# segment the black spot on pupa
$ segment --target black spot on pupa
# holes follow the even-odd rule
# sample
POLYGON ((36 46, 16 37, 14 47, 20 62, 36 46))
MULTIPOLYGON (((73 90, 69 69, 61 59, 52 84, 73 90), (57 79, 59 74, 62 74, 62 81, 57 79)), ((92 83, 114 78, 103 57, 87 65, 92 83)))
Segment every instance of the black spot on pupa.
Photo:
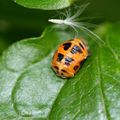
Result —
POLYGON ((72 49, 71 52, 73 54, 78 53, 76 52, 82 53, 82 51, 80 47, 75 45, 72 49))
POLYGON ((61 71, 65 73, 68 72, 66 70, 62 69, 61 71))
POLYGON ((71 43, 69 41, 68 43, 64 43, 63 46, 64 46, 64 50, 67 50, 71 47, 71 43))
POLYGON ((83 50, 84 48, 84 47, 80 42, 79 44, 82 48, 83 50))
POLYGON ((73 69, 76 71, 79 67, 77 64, 76 67, 75 65, 73 69))
POLYGON ((62 72, 61 75, 64 75, 62 72))
POLYGON ((74 59, 68 57, 66 58, 65 59, 65 63, 66 65, 70 65, 70 62, 74 61, 74 59))
POLYGON ((58 57, 57 61, 61 61, 63 59, 64 55, 60 53, 58 53, 58 57))
POLYGON ((59 68, 56 66, 53 67, 58 70, 59 68))

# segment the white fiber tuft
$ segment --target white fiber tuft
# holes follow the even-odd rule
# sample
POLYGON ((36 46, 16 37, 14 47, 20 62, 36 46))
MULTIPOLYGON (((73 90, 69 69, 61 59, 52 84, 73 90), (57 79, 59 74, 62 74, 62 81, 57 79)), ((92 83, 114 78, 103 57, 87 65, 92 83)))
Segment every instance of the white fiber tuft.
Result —
MULTIPOLYGON (((92 24, 87 22, 83 22, 82 19, 83 18, 80 18, 81 15, 89 4, 87 3, 88 4, 81 5, 77 11, 72 16, 71 11, 70 9, 69 9, 63 13, 60 15, 62 15, 60 19, 49 19, 48 21, 55 24, 62 25, 66 25, 70 27, 75 31, 75 32, 77 36, 80 30, 84 32, 88 33, 89 36, 91 36, 91 35, 95 38, 99 40, 100 42, 104 43, 104 41, 96 34, 89 29, 89 28, 95 26, 92 24)), ((84 17, 83 21, 85 19, 84 17)))

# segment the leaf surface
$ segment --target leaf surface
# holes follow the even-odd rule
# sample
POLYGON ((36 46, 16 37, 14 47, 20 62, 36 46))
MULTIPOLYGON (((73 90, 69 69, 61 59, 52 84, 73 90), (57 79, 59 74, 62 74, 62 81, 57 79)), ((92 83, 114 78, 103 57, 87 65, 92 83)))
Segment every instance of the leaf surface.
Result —
POLYGON ((25 7, 32 8, 40 9, 49 10, 60 9, 70 6, 73 2, 73 0, 46 0, 48 1, 44 0, 14 0, 15 2, 25 7))
POLYGON ((85 62, 78 74, 72 79, 66 83, 58 96, 50 115, 50 119, 61 120, 119 120, 120 110, 120 61, 119 63, 120 55, 120 29, 119 24, 115 25, 109 25, 101 26, 98 30, 105 42, 105 45, 98 47, 97 44, 93 43, 90 47, 91 55, 85 62))
POLYGON ((54 72, 51 69, 50 65, 52 58, 53 53, 58 45, 65 40, 71 39, 71 35, 65 32, 58 31, 50 27, 47 28, 40 37, 36 38, 31 38, 15 43, 4 52, 0 59, 0 119, 13 120, 15 119, 30 120, 38 119, 43 120, 102 120, 119 120, 120 108, 120 80, 120 64, 119 60, 120 54, 120 38, 119 34, 120 29, 119 24, 115 25, 102 25, 99 29, 100 36, 105 40, 105 44, 99 47, 96 43, 91 40, 88 41, 91 53, 91 55, 84 63, 78 73, 75 77, 68 80, 66 79, 64 80, 56 76, 54 72))

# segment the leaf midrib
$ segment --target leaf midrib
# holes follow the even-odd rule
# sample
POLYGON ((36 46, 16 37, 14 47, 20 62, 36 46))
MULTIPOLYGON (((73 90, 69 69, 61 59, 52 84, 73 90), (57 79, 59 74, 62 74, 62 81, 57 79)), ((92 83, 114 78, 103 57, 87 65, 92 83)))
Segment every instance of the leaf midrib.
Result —
POLYGON ((105 95, 102 84, 103 79, 101 66, 100 61, 100 48, 98 48, 97 51, 98 55, 96 59, 97 64, 98 68, 99 80, 101 81, 99 83, 101 95, 102 102, 104 109, 103 107, 105 114, 105 116, 107 120, 110 120, 110 115, 108 111, 107 106, 105 102, 105 95), (99 49, 99 50, 98 51, 98 49, 99 49))

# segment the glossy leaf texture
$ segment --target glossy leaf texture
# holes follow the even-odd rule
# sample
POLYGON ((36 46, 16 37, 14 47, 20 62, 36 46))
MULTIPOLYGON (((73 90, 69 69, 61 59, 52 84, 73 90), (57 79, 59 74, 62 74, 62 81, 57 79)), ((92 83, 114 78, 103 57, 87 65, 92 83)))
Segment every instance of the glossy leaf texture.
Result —
POLYGON ((119 82, 120 78, 120 64, 119 60, 120 54, 120 35, 120 24, 116 25, 104 25, 98 28, 100 35, 105 42, 105 45, 98 46, 94 41, 88 38, 89 46, 91 54, 88 58, 83 64, 77 75, 73 78, 69 79, 64 79, 57 77, 50 67, 51 62, 53 53, 58 45, 65 40, 70 39, 72 37, 70 34, 63 31, 58 31, 49 26, 40 37, 36 38, 31 38, 18 42, 14 44, 5 51, 0 58, 0 119, 11 120, 34 120, 38 119, 43 120, 102 120, 119 120, 120 110, 120 86, 119 82))
POLYGON ((57 45, 67 39, 68 39, 72 38, 64 32, 58 31, 58 32, 52 27, 53 28, 49 27, 42 33, 41 37, 35 38, 26 39, 16 43, 6 50, 3 54, 0 59, 0 119, 9 119, 7 120, 14 119, 20 119, 35 118, 46 118, 51 110, 52 106, 53 103, 60 91, 65 82, 65 81, 55 75, 51 68, 51 61, 53 52, 57 45))
POLYGON ((38 9, 51 10, 60 9, 68 7, 75 1, 73 0, 46 0, 48 1, 44 0, 14 0, 15 2, 25 7, 38 9))
POLYGON ((57 120, 119 120, 120 118, 120 87, 120 61, 119 63, 120 55, 120 29, 119 24, 115 25, 107 25, 101 26, 98 30, 101 36, 105 42, 105 45, 98 47, 96 43, 92 44, 90 47, 91 54, 89 58, 86 60, 78 74, 72 79, 65 84, 58 96, 51 111, 50 118, 50 120, 54 119, 57 120))

